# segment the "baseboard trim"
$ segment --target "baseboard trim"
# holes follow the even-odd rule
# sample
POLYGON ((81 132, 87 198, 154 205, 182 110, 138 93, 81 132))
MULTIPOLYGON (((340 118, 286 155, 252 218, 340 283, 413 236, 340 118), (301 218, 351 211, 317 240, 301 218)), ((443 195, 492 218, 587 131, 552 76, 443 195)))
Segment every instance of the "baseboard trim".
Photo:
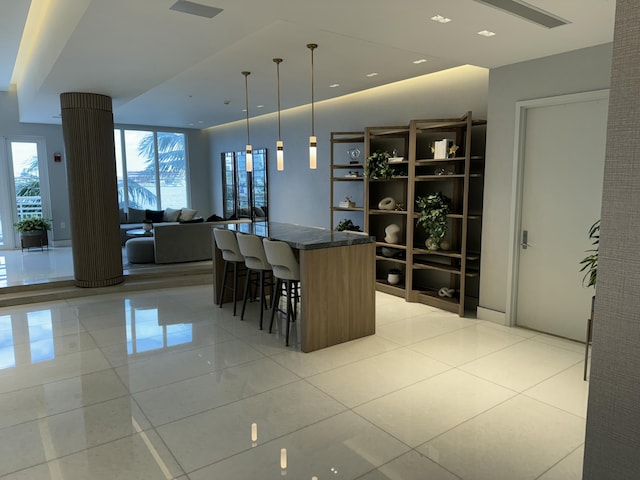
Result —
POLYGON ((506 325, 508 326, 506 318, 506 313, 478 306, 477 309, 477 319, 482 320, 489 321, 501 325, 506 325))
POLYGON ((51 246, 54 247, 72 247, 71 240, 61 240, 57 241, 53 240, 55 241, 50 241, 51 246))

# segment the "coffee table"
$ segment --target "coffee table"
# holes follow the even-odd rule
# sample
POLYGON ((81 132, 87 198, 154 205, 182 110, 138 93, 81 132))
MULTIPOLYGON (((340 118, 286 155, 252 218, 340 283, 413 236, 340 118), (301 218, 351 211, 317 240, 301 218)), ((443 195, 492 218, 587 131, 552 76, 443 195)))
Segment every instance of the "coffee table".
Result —
POLYGON ((126 233, 127 236, 132 238, 143 237, 152 237, 153 235, 153 230, 152 228, 149 232, 143 229, 131 229, 133 230, 128 230, 126 233))

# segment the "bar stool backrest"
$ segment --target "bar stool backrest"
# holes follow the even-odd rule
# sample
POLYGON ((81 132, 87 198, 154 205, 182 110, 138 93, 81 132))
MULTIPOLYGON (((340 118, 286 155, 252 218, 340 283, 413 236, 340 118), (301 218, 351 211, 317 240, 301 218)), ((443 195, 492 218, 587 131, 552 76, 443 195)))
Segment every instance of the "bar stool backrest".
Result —
POLYGON ((263 242, 266 255, 268 261, 272 266, 275 277, 285 280, 291 280, 300 281, 300 270, 299 263, 294 254, 289 244, 281 241, 275 241, 264 239, 263 242))
POLYGON ((223 259, 230 262, 244 262, 244 258, 239 248, 235 233, 229 230, 214 228, 214 235, 218 248, 221 250, 223 259))
POLYGON ((246 267, 253 270, 272 270, 272 265, 268 262, 263 244, 261 238, 254 235, 244 234, 238 234, 236 237, 241 254, 244 256, 246 267))

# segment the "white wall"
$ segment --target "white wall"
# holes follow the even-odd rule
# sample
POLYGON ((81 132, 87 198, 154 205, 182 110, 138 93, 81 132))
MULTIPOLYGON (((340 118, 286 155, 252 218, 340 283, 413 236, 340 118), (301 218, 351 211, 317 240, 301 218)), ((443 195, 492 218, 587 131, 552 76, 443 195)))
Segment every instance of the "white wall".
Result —
MULTIPOLYGON (((269 210, 270 220, 329 228, 330 218, 330 131, 358 131, 367 126, 407 125, 411 119, 449 117, 459 117, 471 109, 475 118, 486 118, 486 103, 488 84, 488 70, 478 67, 466 66, 401 82, 315 104, 316 135, 318 139, 318 169, 313 171, 308 168, 308 139, 311 128, 310 106, 284 111, 281 117, 282 135, 285 146, 285 172, 277 172, 275 164, 275 142, 277 138, 277 119, 275 114, 250 119, 251 142, 254 148, 268 148, 269 210)), ((246 125, 244 121, 209 130, 210 136, 211 177, 213 209, 216 214, 222 215, 221 152, 243 150, 246 143, 246 125)), ((286 90, 280 94, 286 97, 286 90)))
MULTIPOLYGON (((520 101, 609 88, 612 45, 607 44, 493 69, 489 74, 488 119, 484 197, 479 317, 503 322, 507 303, 507 274, 510 232, 510 213, 512 194, 511 188, 514 145, 516 104, 520 101)), ((571 195, 565 191, 561 195, 571 195)))

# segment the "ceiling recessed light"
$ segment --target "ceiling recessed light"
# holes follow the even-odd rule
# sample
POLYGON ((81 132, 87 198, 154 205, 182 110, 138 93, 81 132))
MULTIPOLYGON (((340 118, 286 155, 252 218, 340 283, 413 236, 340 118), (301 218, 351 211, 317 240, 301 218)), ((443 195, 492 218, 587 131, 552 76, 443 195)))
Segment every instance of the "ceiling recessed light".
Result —
POLYGON ((484 30, 477 32, 479 35, 487 37, 491 37, 496 35, 496 33, 491 31, 485 30, 484 30))
POLYGON ((336 83, 329 85, 330 88, 335 88, 340 86, 340 84, 336 83))
POLYGON ((262 108, 265 106, 261 104, 260 105, 256 105, 256 108, 262 108))
POLYGON ((439 23, 448 23, 453 20, 450 20, 452 19, 440 15, 436 15, 432 17, 431 16, 431 20, 439 23))
POLYGON ((378 75, 378 73, 377 72, 373 72, 366 75, 368 77, 374 77, 378 75))
POLYGON ((427 62, 427 60, 425 59, 419 59, 412 62, 415 64, 419 64, 427 62))

